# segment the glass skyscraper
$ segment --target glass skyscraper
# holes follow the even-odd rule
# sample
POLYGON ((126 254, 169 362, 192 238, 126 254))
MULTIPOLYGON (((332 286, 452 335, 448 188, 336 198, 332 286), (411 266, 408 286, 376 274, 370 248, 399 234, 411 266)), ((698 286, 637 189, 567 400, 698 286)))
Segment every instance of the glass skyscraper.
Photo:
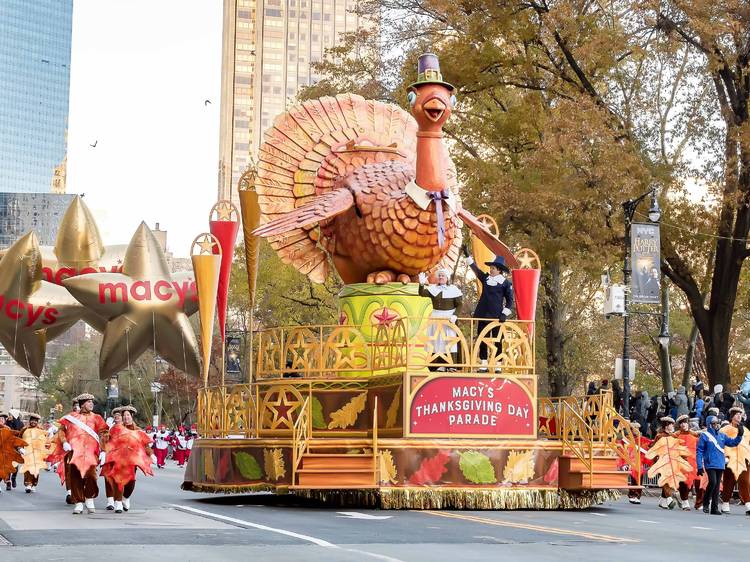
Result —
POLYGON ((64 164, 66 152, 66 133, 68 116, 73 0, 0 0, 0 192, 51 192, 55 176, 55 170, 64 164))

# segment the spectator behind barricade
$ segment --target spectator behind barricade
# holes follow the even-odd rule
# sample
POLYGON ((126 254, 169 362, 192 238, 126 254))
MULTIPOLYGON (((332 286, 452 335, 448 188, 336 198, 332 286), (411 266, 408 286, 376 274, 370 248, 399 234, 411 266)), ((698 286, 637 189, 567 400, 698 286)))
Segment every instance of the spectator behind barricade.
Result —
POLYGON ((622 413, 623 411, 623 393, 619 381, 615 379, 612 382, 613 404, 614 408, 617 412, 622 413))
POLYGON ((714 406, 718 408, 721 414, 720 419, 728 419, 728 413, 735 401, 734 397, 729 393, 724 391, 723 385, 717 384, 714 388, 714 406))
POLYGON ((660 396, 656 395, 650 398, 650 400, 647 412, 647 427, 645 433, 649 438, 653 438, 656 432, 656 426, 658 418, 659 404, 659 397, 660 396))
POLYGON ((693 410, 690 416, 696 418, 701 418, 702 413, 705 403, 703 396, 703 392, 702 383, 698 383, 692 387, 695 393, 695 398, 693 410))
POLYGON ((677 417, 689 414, 688 398, 687 397, 686 390, 684 386, 679 386, 675 395, 674 400, 676 411, 677 417))
POLYGON ((597 386, 595 381, 589 381, 586 393, 587 396, 591 396, 597 394, 598 390, 597 391, 597 386))
POLYGON ((634 403, 633 412, 631 419, 638 423, 640 428, 644 428, 644 432, 647 425, 648 409, 650 404, 648 392, 644 390, 637 393, 634 403))
POLYGON ((739 392, 737 394, 737 399, 744 409, 745 414, 744 421, 745 426, 750 429, 750 373, 747 373, 743 382, 740 386, 739 392))

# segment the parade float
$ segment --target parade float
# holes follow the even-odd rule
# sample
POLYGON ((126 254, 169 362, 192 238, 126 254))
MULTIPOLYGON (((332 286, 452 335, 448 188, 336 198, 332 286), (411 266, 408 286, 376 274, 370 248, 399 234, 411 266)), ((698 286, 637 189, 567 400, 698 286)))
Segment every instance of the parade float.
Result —
POLYGON ((228 248, 214 229, 198 240, 193 257, 203 332, 204 386, 199 392, 197 419, 200 435, 186 468, 183 489, 201 492, 239 493, 257 490, 288 493, 344 504, 389 508, 582 509, 614 497, 617 489, 628 488, 629 469, 640 478, 640 456, 634 446, 638 437, 613 408, 610 393, 584 397, 539 398, 534 345, 534 316, 541 265, 531 249, 512 251, 491 231, 486 218, 473 216, 461 204, 454 167, 442 139, 442 128, 455 102, 452 86, 443 81, 435 55, 420 57, 419 78, 409 89, 410 114, 398 107, 348 94, 300 103, 276 119, 260 149, 257 170, 245 173, 239 187, 250 296, 254 300, 259 237, 266 237, 281 258, 317 283, 335 271, 345 284, 340 295, 337 324, 254 329, 246 383, 209 385, 207 365, 216 293, 221 293, 220 264, 219 247, 228 248), (516 300, 516 319, 433 318, 431 300, 418 295, 417 274, 444 268, 454 271, 460 253, 462 224, 471 230, 473 254, 478 264, 500 255, 511 268, 516 300), (482 347, 488 350, 486 362, 479 360, 482 347))

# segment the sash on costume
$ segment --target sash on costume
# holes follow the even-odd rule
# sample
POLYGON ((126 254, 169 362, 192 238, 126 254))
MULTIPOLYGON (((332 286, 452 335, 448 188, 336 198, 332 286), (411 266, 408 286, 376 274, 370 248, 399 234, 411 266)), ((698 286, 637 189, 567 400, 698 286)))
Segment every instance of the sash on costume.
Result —
POLYGON ((80 420, 68 414, 62 417, 62 419, 68 420, 79 428, 83 430, 96 440, 97 444, 101 445, 100 444, 99 437, 93 429, 86 424, 80 420))
POLYGON ((723 447, 719 445, 715 437, 707 430, 703 433, 705 433, 709 441, 723 454, 725 454, 724 451, 723 447))

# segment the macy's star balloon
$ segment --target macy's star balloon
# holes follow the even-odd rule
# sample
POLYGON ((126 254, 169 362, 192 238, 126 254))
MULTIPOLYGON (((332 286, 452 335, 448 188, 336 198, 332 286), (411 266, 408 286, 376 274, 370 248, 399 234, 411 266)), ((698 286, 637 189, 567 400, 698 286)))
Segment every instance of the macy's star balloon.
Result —
POLYGON ((14 243, 0 260, 0 342, 14 359, 23 367, 38 377, 43 369, 46 351, 46 342, 69 328, 82 317, 84 309, 64 288, 42 280, 41 256, 36 235, 32 231, 14 243))
POLYGON ((189 291, 190 283, 177 281, 170 272, 161 246, 145 223, 141 223, 133 236, 124 257, 122 273, 90 273, 64 279, 63 284, 79 302, 107 320, 99 357, 100 377, 104 379, 121 370, 137 359, 148 348, 153 346, 158 354, 178 369, 195 376, 200 373, 200 356, 196 336, 184 310, 196 307, 195 294, 189 291))

